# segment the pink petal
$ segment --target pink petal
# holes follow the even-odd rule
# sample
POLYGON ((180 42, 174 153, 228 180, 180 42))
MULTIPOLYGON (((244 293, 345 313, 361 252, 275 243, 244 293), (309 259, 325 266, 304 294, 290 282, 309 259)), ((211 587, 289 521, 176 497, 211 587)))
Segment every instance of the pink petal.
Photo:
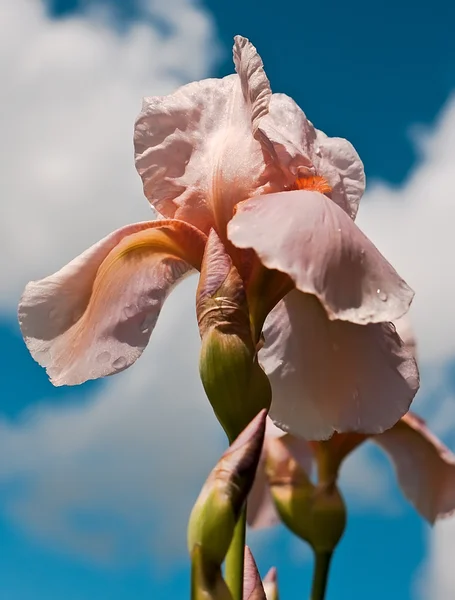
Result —
POLYGON ((254 529, 258 529, 267 528, 278 524, 280 519, 276 511, 272 497, 269 490, 268 480, 265 474, 265 463, 268 445, 270 441, 278 437, 282 439, 284 445, 281 447, 293 456, 309 476, 311 476, 314 455, 309 445, 306 440, 286 434, 283 430, 275 426, 271 419, 267 417, 265 438, 262 455, 257 469, 254 483, 248 498, 247 511, 247 517, 248 525, 254 529))
POLYGON ((246 600, 267 600, 264 591, 259 573, 253 556, 248 546, 245 546, 244 567, 244 576, 243 599, 246 600))
POLYGON ((374 246, 339 206, 321 193, 297 190, 253 198, 238 205, 236 214, 229 224, 228 237, 238 248, 253 248, 265 266, 288 274, 300 291, 316 295, 324 306, 330 319, 338 319, 360 324, 391 321, 406 313, 413 297, 413 292, 374 246))
POLYGON ((111 234, 93 246, 52 276, 28 284, 21 299, 18 311, 21 330, 29 350, 35 360, 45 367, 54 385, 74 385, 123 370, 138 358, 147 344, 165 299, 176 283, 194 267, 200 266, 206 238, 200 231, 182 222, 161 220, 130 225, 111 234))
POLYGON ((410 351, 404 346, 391 325, 384 323, 363 326, 341 321, 329 321, 322 307, 314 296, 294 291, 286 296, 269 315, 264 328, 265 344, 259 355, 261 363, 269 377, 272 387, 272 402, 270 416, 280 427, 306 439, 327 439, 334 431, 343 432, 379 433, 392 426, 406 413, 419 385, 417 365, 410 351))
POLYGON ((395 465, 399 483, 405 495, 423 517, 433 524, 436 519, 450 515, 455 511, 455 455, 438 440, 428 429, 423 421, 415 415, 408 413, 391 429, 372 439, 389 454, 395 465))
POLYGON ((280 519, 274 505, 273 499, 269 490, 268 481, 266 477, 264 467, 265 467, 264 458, 262 458, 258 466, 253 486, 248 497, 247 510, 247 521, 249 526, 254 529, 261 529, 271 527, 280 523, 280 519))
POLYGON ((261 130, 265 136, 273 145, 278 160, 285 174, 287 184, 291 185, 299 175, 319 175, 325 177, 332 189, 331 198, 354 219, 357 212, 359 202, 365 190, 365 177, 363 165, 356 151, 347 140, 340 138, 330 138, 314 127, 297 104, 289 97, 283 94, 273 94, 270 102, 269 113, 260 123, 261 130))
POLYGON ((414 357, 417 358, 417 343, 414 332, 412 328, 411 321, 408 313, 398 319, 394 321, 394 325, 398 334, 404 343, 411 351, 414 357))
POLYGON ((144 98, 142 111, 137 119, 134 138, 137 169, 143 181, 145 195, 160 213, 167 217, 178 218, 191 223, 207 233, 213 225, 222 238, 226 223, 231 218, 234 204, 263 189, 268 180, 261 143, 255 138, 259 120, 267 111, 271 91, 261 60, 254 47, 244 38, 236 37, 234 48, 234 59, 238 75, 233 75, 220 79, 210 79, 183 86, 170 96, 144 98))

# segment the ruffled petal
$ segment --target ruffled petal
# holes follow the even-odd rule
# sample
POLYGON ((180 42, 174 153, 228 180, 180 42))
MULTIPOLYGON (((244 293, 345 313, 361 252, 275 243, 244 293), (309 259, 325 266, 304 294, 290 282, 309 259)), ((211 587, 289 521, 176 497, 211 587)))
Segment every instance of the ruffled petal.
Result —
POLYGON ((363 164, 351 143, 341 138, 330 138, 314 127, 294 100, 284 94, 273 94, 270 102, 268 115, 261 121, 260 128, 264 135, 273 145, 277 159, 284 173, 288 185, 292 184, 298 176, 318 175, 324 177, 332 188, 331 199, 347 212, 351 218, 355 218, 360 200, 365 190, 365 176, 363 164))
POLYGON ((417 353, 417 343, 414 331, 412 327, 411 320, 408 313, 398 319, 394 321, 394 325, 398 334, 407 347, 410 349, 413 355, 416 359, 418 358, 417 353))
POLYGON ((271 93, 261 60, 254 47, 244 38, 236 37, 234 48, 234 59, 238 75, 233 75, 220 79, 209 79, 183 86, 170 96, 146 98, 136 123, 134 140, 137 169, 143 181, 145 195, 161 214, 190 222, 206 233, 214 226, 222 237, 226 224, 231 217, 234 205, 258 192, 266 190, 269 177, 264 159, 261 140, 255 139, 259 121, 266 114, 271 93))
POLYGON ((403 315, 408 309, 414 294, 393 268, 342 209, 327 197, 317 192, 299 190, 255 197, 238 205, 236 213, 228 228, 228 236, 234 245, 240 248, 253 248, 265 267, 287 273, 300 291, 316 295, 323 305, 330 319, 337 319, 362 324, 391 321, 403 315))
POLYGON ((438 440, 427 428, 424 421, 415 415, 408 413, 391 429, 372 439, 389 454, 395 466, 399 483, 405 495, 421 515, 432 524, 436 519, 452 514, 455 510, 455 455, 438 440))
POLYGON ((29 350, 35 360, 45 367, 53 385, 73 385, 115 373, 128 367, 138 358, 147 344, 165 299, 175 284, 193 268, 200 268, 206 237, 195 228, 182 222, 162 220, 131 225, 114 232, 93 246, 52 276, 28 284, 20 301, 18 313, 22 333, 29 350))
POLYGON ((310 440, 329 438, 334 431, 343 432, 378 433, 393 426, 407 411, 419 385, 418 369, 411 352, 403 344, 391 324, 385 323, 364 325, 356 325, 348 322, 328 320, 323 308, 314 296, 293 291, 273 310, 266 321, 264 331, 265 343, 259 354, 260 362, 268 375, 272 386, 272 401, 270 416, 279 427, 310 440))

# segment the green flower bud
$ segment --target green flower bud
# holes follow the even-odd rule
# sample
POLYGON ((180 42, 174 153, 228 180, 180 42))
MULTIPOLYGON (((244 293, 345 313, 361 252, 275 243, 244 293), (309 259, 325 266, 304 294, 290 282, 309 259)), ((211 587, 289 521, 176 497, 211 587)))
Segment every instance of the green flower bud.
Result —
POLYGON ((202 343, 200 359, 200 372, 202 383, 216 415, 231 441, 235 438, 262 409, 269 409, 271 400, 271 388, 268 378, 258 363, 256 343, 252 336, 249 312, 243 282, 216 233, 212 231, 209 236, 204 256, 197 295, 197 314, 202 343))
POLYGON ((204 560, 202 554, 201 547, 197 544, 193 549, 191 554, 192 566, 191 589, 191 600, 232 600, 232 597, 222 575, 220 566, 204 560))
POLYGON ((269 441, 267 449, 266 470, 273 499, 282 520, 290 530, 302 539, 308 542, 317 553, 329 553, 333 551, 338 543, 344 531, 346 523, 346 511, 344 502, 335 482, 321 482, 315 485, 310 481, 306 473, 287 449, 285 438, 277 438, 269 441))
POLYGON ((244 573, 243 596, 243 600, 267 600, 258 570, 253 556, 248 546, 245 546, 244 563, 244 573))
POLYGON ((266 410, 259 414, 237 438, 224 454, 207 479, 195 504, 190 517, 188 529, 188 543, 190 555, 198 545, 204 563, 221 566, 229 547, 244 503, 253 483, 257 466, 261 453, 265 430, 266 410))

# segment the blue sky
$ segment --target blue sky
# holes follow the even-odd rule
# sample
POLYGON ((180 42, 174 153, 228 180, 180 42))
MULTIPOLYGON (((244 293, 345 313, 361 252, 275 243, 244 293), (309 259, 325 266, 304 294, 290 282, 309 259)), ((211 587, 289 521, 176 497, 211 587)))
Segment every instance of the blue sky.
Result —
MULTIPOLYGON (((0 322, 2 388, 0 430, 0 600, 161 599, 188 597, 188 566, 184 546, 184 521, 203 479, 224 445, 197 381, 197 333, 191 320, 194 283, 188 282, 170 300, 142 363, 117 378, 73 388, 53 388, 40 368, 30 359, 18 332, 13 311, 20 291, 28 279, 43 277, 115 227, 148 217, 147 207, 132 167, 131 129, 142 95, 166 92, 193 78, 230 74, 232 36, 238 33, 249 37, 261 53, 273 90, 290 94, 320 130, 350 139, 363 159, 371 189, 361 209, 360 223, 384 252, 402 269, 423 300, 416 301, 415 316, 423 368, 423 387, 417 405, 455 451, 455 378, 449 278, 434 275, 450 267, 452 207, 445 200, 455 164, 455 114, 450 98, 455 86, 455 39, 452 33, 455 5, 443 0, 427 5, 396 0, 373 6, 364 2, 280 3, 232 0, 228 7, 214 0, 195 4, 188 0, 111 2, 55 0, 43 6, 36 0, 6 1, 0 12, 1 54, 12 58, 0 64, 6 84, 5 114, 0 121, 5 155, 0 180, 8 206, 2 232, 3 253, 0 322), (434 225, 425 214, 429 203, 439 215, 434 225), (429 193, 420 203, 418 194, 430 180, 429 193)), ((350 599, 449 600, 450 580, 439 563, 436 570, 444 585, 433 582, 431 568, 447 535, 432 534, 396 489, 393 473, 386 459, 376 449, 366 449, 344 473, 344 488, 350 509, 348 527, 333 564, 328 600, 350 599)), ((281 528, 252 538, 252 546, 263 574, 274 564, 278 567, 283 600, 306 597, 312 565, 305 547, 281 528)))

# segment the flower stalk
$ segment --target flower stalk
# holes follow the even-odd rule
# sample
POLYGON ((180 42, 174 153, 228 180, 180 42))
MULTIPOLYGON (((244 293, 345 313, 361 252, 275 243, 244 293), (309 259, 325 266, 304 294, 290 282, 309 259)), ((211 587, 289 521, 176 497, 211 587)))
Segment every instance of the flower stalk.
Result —
POLYGON ((225 570, 225 577, 227 585, 231 593, 233 600, 242 600, 243 596, 244 566, 244 553, 246 534, 246 506, 244 506, 235 528, 233 537, 226 557, 225 570))
POLYGON ((315 562, 311 594, 311 600, 324 600, 327 587, 330 564, 333 553, 330 551, 315 551, 314 554, 315 558, 315 562))
POLYGON ((262 410, 252 421, 223 455, 208 477, 194 506, 190 517, 188 529, 188 546, 193 565, 192 593, 194 600, 211 599, 218 600, 218 595, 223 600, 226 596, 226 590, 230 590, 228 598, 235 600, 242 600, 245 535, 245 502, 253 483, 262 448, 265 429, 266 411, 262 410), (229 551, 227 562, 227 587, 221 575, 221 567, 229 551), (210 595, 204 596, 204 589, 210 595))

